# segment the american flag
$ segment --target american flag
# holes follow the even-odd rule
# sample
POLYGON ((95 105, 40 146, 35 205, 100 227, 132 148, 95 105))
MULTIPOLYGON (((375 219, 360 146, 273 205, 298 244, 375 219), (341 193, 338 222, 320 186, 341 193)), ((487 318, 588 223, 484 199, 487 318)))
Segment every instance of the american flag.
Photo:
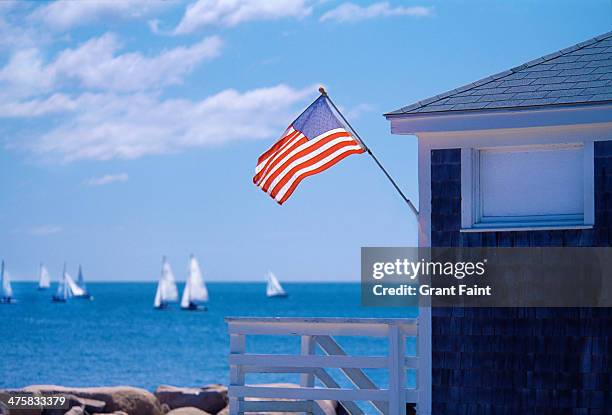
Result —
POLYGON ((322 94, 319 98, 312 103, 285 131, 282 137, 269 149, 259 157, 253 178, 253 182, 265 192, 269 194, 277 203, 282 204, 288 199, 302 180, 307 177, 323 171, 329 168, 351 154, 363 153, 366 149, 345 128, 343 124, 336 116, 330 106, 326 95, 322 94))

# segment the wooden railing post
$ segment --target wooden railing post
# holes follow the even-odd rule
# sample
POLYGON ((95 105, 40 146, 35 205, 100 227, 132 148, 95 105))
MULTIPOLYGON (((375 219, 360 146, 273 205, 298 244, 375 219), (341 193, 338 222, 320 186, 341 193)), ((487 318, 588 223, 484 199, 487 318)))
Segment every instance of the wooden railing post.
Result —
MULTIPOLYGON (((301 355, 310 355, 314 354, 315 350, 315 346, 314 337, 309 335, 302 335, 301 338, 301 355)), ((302 373, 300 376, 300 387, 314 387, 314 374, 311 372, 307 373, 302 373)), ((314 402, 311 401, 307 403, 308 413, 312 415, 314 402)))
MULTIPOLYGON (((230 354, 244 354, 246 350, 246 336, 241 334, 230 334, 230 354)), ((245 375, 241 365, 230 365, 230 386, 244 386, 245 382, 245 375)), ((245 399, 233 396, 230 396, 229 403, 230 411, 230 415, 238 415, 240 413, 240 403, 245 399)))
POLYGON ((389 325, 389 333, 388 337, 389 345, 388 353, 389 357, 389 413, 392 415, 406 415, 406 401, 405 397, 406 381, 404 362, 405 358, 405 338, 398 325, 389 325))

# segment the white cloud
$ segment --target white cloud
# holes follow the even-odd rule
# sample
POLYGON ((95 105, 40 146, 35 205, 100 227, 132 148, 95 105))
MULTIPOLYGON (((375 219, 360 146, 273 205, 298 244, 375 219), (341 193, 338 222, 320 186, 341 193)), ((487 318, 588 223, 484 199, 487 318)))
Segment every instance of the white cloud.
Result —
POLYGON ((42 236, 54 234, 61 232, 62 232, 63 228, 61 226, 55 225, 39 225, 41 226, 36 226, 28 229, 26 233, 37 236, 42 236))
POLYGON ((264 20, 271 20, 289 17, 301 18, 309 15, 312 11, 309 0, 201 0, 193 3, 188 6, 182 19, 175 30, 175 34, 184 34, 193 32, 203 27, 211 25, 234 26, 247 21, 264 20))
POLYGON ((93 187, 102 186, 114 183, 122 182, 126 182, 129 178, 128 173, 120 173, 116 174, 110 174, 98 177, 94 177, 89 179, 84 182, 85 185, 93 187))
POLYGON ((366 103, 362 103, 357 105, 346 110, 342 108, 341 109, 343 113, 349 120, 358 118, 362 115, 369 112, 373 111, 374 107, 371 105, 366 103))
POLYGON ((47 26, 56 30, 65 30, 79 26, 86 25, 104 18, 119 18, 128 19, 141 18, 170 5, 175 2, 170 1, 150 0, 84 0, 80 1, 68 0, 57 0, 36 9, 30 15, 30 20, 43 23, 47 26))
POLYGON ((72 111, 76 109, 77 102, 65 94, 57 93, 47 97, 21 101, 22 100, 13 100, 7 99, 5 103, 0 101, 0 118, 21 118, 38 117, 53 114, 59 114, 68 111, 72 111))
MULTIPOLYGON (((6 148, 30 153, 42 161, 57 162, 90 160, 132 159, 151 155, 181 152, 193 148, 217 145, 238 140, 277 138, 300 106, 316 91, 315 87, 301 89, 283 85, 240 91, 226 89, 211 96, 185 99, 166 94, 166 87, 182 83, 198 65, 219 55, 222 45, 220 37, 212 36, 186 46, 177 46, 156 52, 128 51, 116 35, 107 33, 76 44, 68 35, 61 35, 71 46, 55 53, 34 43, 27 47, 9 48, 8 58, 0 69, 0 121, 11 119, 11 135, 0 138, 6 148)), ((223 0, 213 1, 205 0, 201 3, 212 5, 221 25, 233 25, 246 20, 279 18, 285 16, 302 16, 311 12, 305 3, 313 0, 263 1, 223 0)), ((80 2, 56 2, 25 10, 31 26, 34 19, 43 19, 45 23, 64 28, 77 24, 75 15, 88 21, 126 7, 105 2, 94 2, 96 6, 85 6, 80 2), (67 9, 63 13, 56 4, 66 5, 67 9)), ((194 22, 195 12, 200 6, 191 5, 183 21, 183 30, 191 24, 192 29, 206 23, 206 19, 194 22)), ((110 175, 89 180, 86 185, 99 185, 121 180, 123 176, 110 175)), ((160 23, 150 19, 152 31, 160 31, 160 23)))
MULTIPOLYGON (((302 103, 316 91, 315 87, 296 89, 283 85, 257 89, 241 92, 230 89, 198 101, 182 99, 161 99, 155 95, 142 93, 127 95, 86 93, 64 103, 67 112, 38 135, 31 130, 32 137, 20 139, 16 147, 24 147, 41 157, 53 161, 132 159, 148 155, 179 152, 190 148, 217 145, 231 141, 273 138, 280 134, 295 114, 297 105, 302 103)), ((19 108, 23 111, 28 108, 39 111, 48 104, 38 102, 34 103, 22 102, 19 108)))
POLYGON ((328 21, 347 22, 354 22, 381 17, 404 16, 422 17, 431 15, 432 9, 427 7, 419 6, 403 7, 405 6, 392 6, 387 2, 379 2, 366 6, 362 6, 351 3, 344 3, 322 15, 319 20, 322 22, 328 21))
POLYGON ((213 59, 219 55, 222 44, 221 38, 215 36, 209 37, 187 47, 182 46, 163 51, 156 56, 148 57, 136 52, 117 54, 122 45, 115 35, 108 33, 100 37, 91 39, 73 49, 65 49, 58 54, 53 61, 45 65, 38 49, 29 49, 17 51, 0 71, 0 85, 8 83, 8 89, 19 95, 46 92, 62 83, 72 86, 76 84, 82 87, 102 90, 125 91, 137 91, 180 83, 183 77, 203 61, 213 59))
POLYGON ((43 43, 44 40, 39 36, 36 31, 22 23, 16 15, 25 5, 22 3, 7 1, 0 1, 0 50, 4 51, 17 48, 30 47, 37 43, 43 43))

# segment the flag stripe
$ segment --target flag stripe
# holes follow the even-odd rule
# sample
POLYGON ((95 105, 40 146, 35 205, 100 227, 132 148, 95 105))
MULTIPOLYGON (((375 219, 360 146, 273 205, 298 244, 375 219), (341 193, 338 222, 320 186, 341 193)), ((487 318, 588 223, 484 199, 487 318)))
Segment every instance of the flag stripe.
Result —
POLYGON ((292 184, 288 187, 283 196, 278 195, 275 199, 281 205, 289 198, 301 181, 305 178, 323 171, 331 167, 346 157, 352 154, 359 154, 365 151, 361 146, 351 146, 351 148, 344 148, 344 150, 332 158, 328 161, 321 164, 313 165, 309 171, 305 171, 295 178, 292 184))
POLYGON ((269 157, 264 165, 262 165, 262 169, 258 172, 254 178, 255 184, 259 186, 262 180, 274 166, 279 158, 283 155, 300 145, 308 141, 306 137, 298 131, 291 135, 291 139, 285 143, 282 147, 279 148, 277 152, 269 157))
POLYGON ((351 137, 342 136, 340 137, 329 136, 330 139, 325 141, 317 149, 295 157, 284 166, 282 172, 272 181, 270 183, 269 187, 263 189, 274 197, 275 195, 292 176, 303 167, 305 167, 317 161, 335 149, 344 146, 356 145, 355 140, 351 137))
POLYGON ((278 181, 278 176, 284 174, 284 172, 293 167, 303 157, 307 157, 310 153, 318 151, 323 146, 339 138, 354 141, 347 131, 343 130, 331 130, 312 140, 311 140, 288 153, 282 160, 274 163, 274 166, 262 181, 262 185, 261 187, 266 193, 271 188, 273 188, 278 181))
POLYGON ((260 187, 262 187, 266 180, 273 171, 277 168, 279 161, 283 158, 285 154, 291 153, 296 148, 308 142, 307 138, 301 134, 300 134, 290 142, 286 148, 285 148, 274 157, 270 161, 264 170, 261 171, 256 184, 260 187))
POLYGON ((267 158, 273 153, 277 151, 287 139, 290 136, 296 131, 291 126, 287 128, 287 129, 279 141, 278 141, 269 149, 261 155, 258 159, 258 165, 262 163, 262 159, 263 160, 267 158))
POLYGON ((259 159, 258 164, 256 168, 256 173, 259 173, 272 158, 280 151, 296 136, 300 134, 300 132, 295 130, 291 129, 291 131, 286 135, 279 140, 270 150, 266 152, 266 157, 261 156, 259 159))
POLYGON ((335 129, 326 132, 318 136, 311 140, 307 140, 306 142, 302 142, 298 147, 292 148, 292 150, 288 152, 281 158, 276 159, 272 164, 268 174, 267 172, 261 180, 260 178, 258 185, 266 192, 268 187, 266 184, 269 180, 269 179, 280 167, 284 165, 285 161, 297 152, 304 150, 310 147, 316 145, 320 141, 324 139, 331 134, 341 131, 345 131, 346 130, 335 129))

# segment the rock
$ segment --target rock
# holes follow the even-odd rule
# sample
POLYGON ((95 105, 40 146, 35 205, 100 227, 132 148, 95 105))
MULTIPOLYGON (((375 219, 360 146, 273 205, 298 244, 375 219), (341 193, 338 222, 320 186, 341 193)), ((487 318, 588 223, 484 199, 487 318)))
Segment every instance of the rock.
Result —
POLYGON ((168 404, 164 403, 162 403, 161 406, 163 413, 166 414, 169 412, 170 412, 171 409, 168 404))
POLYGON ((105 387, 79 388, 73 388, 51 385, 34 385, 24 388, 24 391, 34 392, 55 393, 59 394, 63 393, 75 395, 80 398, 90 399, 105 402, 104 411, 106 413, 118 411, 123 411, 130 415, 163 415, 160 403, 153 394, 143 389, 127 386, 105 387))
POLYGON ((84 409, 83 407, 78 406, 74 406, 63 415, 83 415, 85 414, 84 409))
POLYGON ((207 412, 206 412, 194 407, 181 407, 183 408, 179 408, 171 410, 168 414, 169 415, 211 415, 207 412))
MULTIPOLYGON (((336 415, 337 402, 329 400, 323 400, 319 401, 316 401, 326 415, 336 415)), ((274 387, 291 388, 295 388, 300 387, 299 385, 290 383, 274 383, 272 384, 257 384, 252 386, 274 387)), ((257 398, 247 398, 246 401, 290 401, 291 399, 258 398, 257 398)), ((265 415, 286 415, 293 414, 295 413, 275 412, 266 412, 265 415)), ((253 412, 249 412, 244 415, 260 415, 265 414, 259 412, 255 413, 253 412)))
MULTIPOLYGON (((21 390, 17 389, 8 389, 4 390, 0 390, 0 401, 7 401, 10 395, 18 393, 22 395, 37 395, 34 393, 27 393, 21 390)), ((19 410, 19 415, 42 415, 42 408, 34 408, 32 409, 25 409, 19 410)), ((4 415, 9 413, 8 408, 3 408, 4 404, 0 404, 0 414, 4 415)), ((17 412, 13 409, 13 413, 17 412)))
POLYGON ((94 399, 76 396, 73 397, 82 405, 86 413, 100 412, 104 410, 106 406, 105 401, 94 399))
MULTIPOLYGON (((101 412, 104 408, 106 406, 105 402, 98 400, 84 398, 71 394, 63 394, 67 399, 68 406, 67 404, 68 409, 72 409, 74 407, 82 407, 86 413, 97 412, 101 412)), ((42 413, 42 415, 63 415, 66 413, 66 409, 45 409, 42 413)))
POLYGON ((228 405, 227 388, 221 385, 210 385, 200 388, 184 388, 162 385, 156 389, 155 394, 160 403, 167 404, 170 409, 189 407, 193 407, 211 414, 216 414, 228 405))

